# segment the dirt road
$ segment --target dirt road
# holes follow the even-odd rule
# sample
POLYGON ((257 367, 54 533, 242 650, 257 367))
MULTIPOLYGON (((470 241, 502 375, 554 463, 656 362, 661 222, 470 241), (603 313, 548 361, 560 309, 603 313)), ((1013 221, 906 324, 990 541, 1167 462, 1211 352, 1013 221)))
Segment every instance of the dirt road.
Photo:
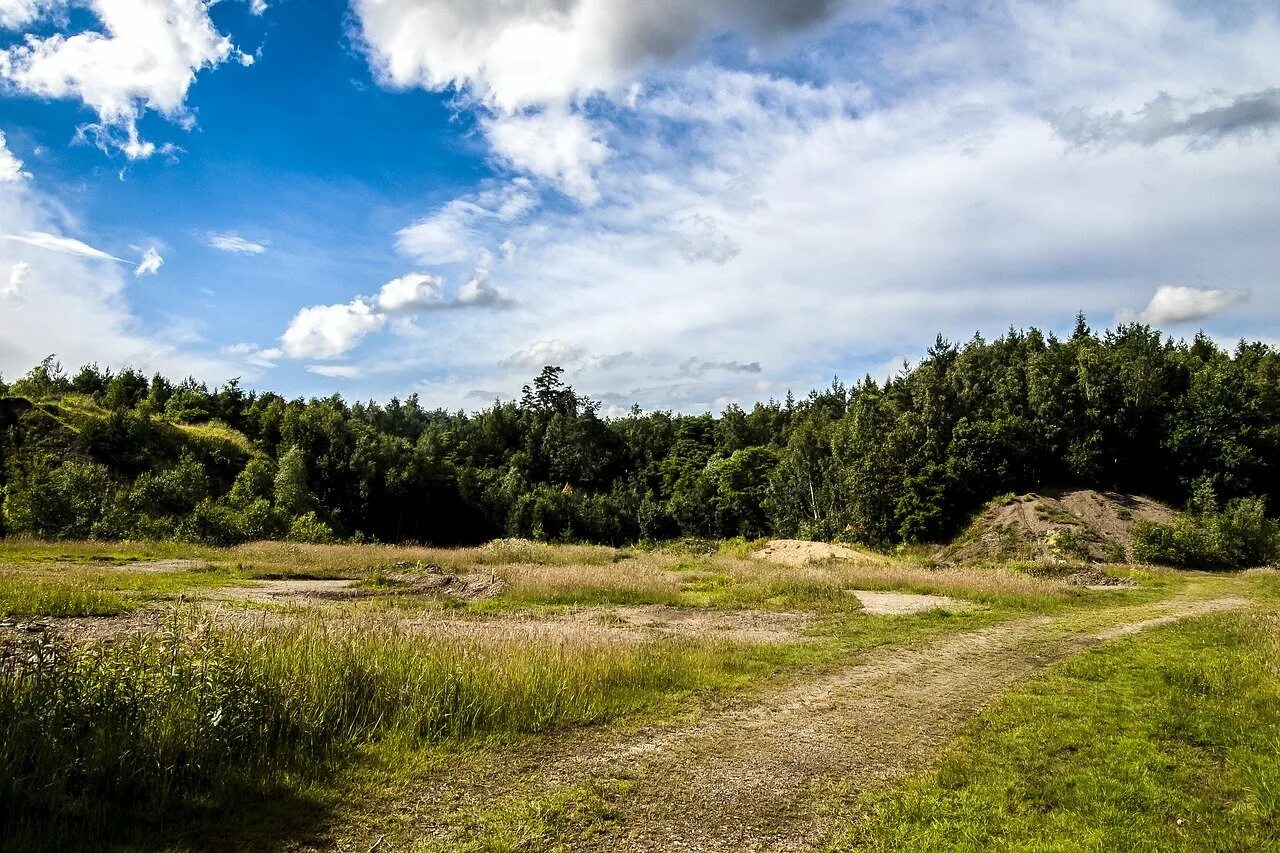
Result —
POLYGON ((361 838, 335 844, 340 849, 368 849, 367 832, 382 832, 380 850, 414 848, 428 840, 465 839, 466 811, 497 809, 580 786, 608 790, 613 780, 625 780, 625 793, 608 801, 613 817, 603 827, 558 845, 556 849, 615 851, 807 850, 821 843, 831 829, 836 807, 873 785, 921 771, 972 715, 1048 664, 1107 639, 1184 618, 1248 605, 1240 598, 1197 598, 1184 595, 1161 603, 1030 618, 942 638, 919 648, 886 648, 870 654, 846 669, 710 713, 696 723, 631 734, 599 733, 561 738, 518 754, 496 755, 465 773, 441 772, 404 795, 394 826, 366 826, 361 838))

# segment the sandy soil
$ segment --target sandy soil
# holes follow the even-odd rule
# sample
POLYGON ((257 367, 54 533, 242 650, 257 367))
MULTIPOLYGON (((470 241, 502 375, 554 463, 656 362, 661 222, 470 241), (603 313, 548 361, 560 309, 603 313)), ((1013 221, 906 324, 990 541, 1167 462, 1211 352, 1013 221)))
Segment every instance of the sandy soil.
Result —
POLYGON ((837 544, 796 540, 772 540, 753 555, 758 558, 783 565, 798 567, 811 563, 834 559, 856 561, 889 562, 887 558, 837 544))
POLYGON ((492 808, 521 803, 573 786, 590 785, 608 793, 611 780, 629 780, 628 792, 608 799, 616 818, 604 832, 573 842, 563 849, 602 851, 782 851, 814 849, 830 834, 840 813, 869 787, 920 772, 970 718, 1015 684, 1052 662, 1107 639, 1197 615, 1247 606, 1241 599, 1182 600, 1054 617, 1036 617, 947 637, 918 648, 884 648, 849 667, 820 678, 710 710, 700 721, 631 733, 575 732, 531 746, 479 756, 464 766, 445 768, 405 789, 384 791, 386 802, 370 813, 384 816, 320 845, 321 849, 364 850, 377 838, 380 850, 410 849, 431 838, 445 847, 466 837, 473 816, 492 808))
POLYGON ((862 612, 871 615, 908 615, 942 609, 953 610, 971 609, 974 605, 947 596, 856 590, 847 591, 858 598, 862 606, 862 612))

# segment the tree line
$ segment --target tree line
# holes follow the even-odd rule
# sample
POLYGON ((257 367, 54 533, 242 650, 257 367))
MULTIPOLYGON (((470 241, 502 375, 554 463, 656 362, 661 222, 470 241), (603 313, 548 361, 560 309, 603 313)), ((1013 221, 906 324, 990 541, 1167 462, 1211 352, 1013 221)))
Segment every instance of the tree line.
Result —
POLYGON ((603 418, 599 405, 566 385, 562 369, 550 365, 514 400, 471 413, 424 408, 417 399, 348 403, 338 396, 305 400, 244 390, 236 380, 219 387, 88 366, 68 375, 52 357, 0 390, 0 523, 5 534, 49 537, 176 538, 223 544, 267 538, 464 544, 502 536, 619 543, 687 536, 845 538, 878 546, 947 539, 993 496, 1051 486, 1100 488, 1151 495, 1171 502, 1252 497, 1274 508, 1280 481, 1280 352, 1263 343, 1243 341, 1228 353, 1204 335, 1178 342, 1141 323, 1095 333, 1080 316, 1070 337, 1012 329, 992 342, 977 336, 960 346, 938 337, 919 364, 886 381, 834 382, 805 396, 693 416, 657 410, 603 418))

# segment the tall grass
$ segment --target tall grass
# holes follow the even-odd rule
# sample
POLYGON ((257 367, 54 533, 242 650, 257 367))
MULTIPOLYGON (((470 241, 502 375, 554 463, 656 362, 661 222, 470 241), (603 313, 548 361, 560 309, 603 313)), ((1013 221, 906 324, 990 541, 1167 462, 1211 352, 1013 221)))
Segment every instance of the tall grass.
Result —
POLYGON ((40 638, 9 652, 0 677, 0 835, 11 840, 15 849, 83 847, 127 839, 133 831, 163 832, 190 820, 193 809, 222 806, 333 771, 360 746, 375 741, 412 746, 542 731, 554 727, 598 722, 635 710, 662 694, 734 680, 735 656, 727 646, 671 641, 597 647, 528 637, 418 637, 399 635, 377 625, 332 627, 318 621, 284 631, 240 632, 176 622, 161 634, 136 636, 113 644, 74 646, 54 638, 40 638))

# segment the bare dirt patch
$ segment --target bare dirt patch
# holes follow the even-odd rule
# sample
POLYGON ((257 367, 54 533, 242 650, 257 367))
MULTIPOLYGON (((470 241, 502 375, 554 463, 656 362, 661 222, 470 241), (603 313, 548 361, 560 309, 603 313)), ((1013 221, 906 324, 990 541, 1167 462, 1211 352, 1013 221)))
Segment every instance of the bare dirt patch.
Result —
POLYGON ((488 574, 463 576, 442 574, 419 573, 407 575, 395 575, 385 578, 383 584, 371 585, 352 579, 322 579, 294 578, 257 580, 251 585, 217 589, 204 596, 210 601, 248 601, 303 604, 320 601, 343 601, 413 595, 424 596, 441 596, 467 601, 492 597, 504 589, 503 581, 488 574))
POLYGON ((961 610, 970 609, 974 605, 947 596, 859 590, 846 591, 857 598, 862 606, 862 612, 869 615, 908 615, 929 612, 942 609, 951 610, 961 610))
POLYGON ((887 558, 838 544, 797 540, 772 540, 753 555, 758 558, 786 566, 799 567, 812 563, 834 560, 889 563, 887 558))
POLYGON ((121 571, 131 573, 148 574, 190 572, 205 570, 211 568, 209 562, 187 559, 171 559, 167 560, 144 561, 115 564, 108 567, 121 571))
POLYGON ((539 640, 600 643, 634 643, 666 638, 700 638, 732 642, 777 644, 799 641, 813 622, 813 615, 805 613, 747 610, 727 611, 654 605, 586 607, 556 614, 518 612, 477 618, 448 613, 418 614, 397 619, 395 623, 398 630, 429 634, 443 634, 481 639, 504 639, 516 636, 539 640))
MULTIPOLYGON (((938 552, 934 560, 943 565, 982 561, 1033 561, 1048 564, 1103 562, 1128 562, 1134 559, 1134 528, 1140 522, 1168 523, 1175 513, 1168 507, 1146 497, 1091 490, 1073 490, 1023 494, 985 509, 956 542, 938 552)), ((1093 580, 1080 585, 1096 585, 1102 582, 1093 580)))
POLYGON ((638 629, 668 635, 720 638, 749 643, 770 643, 789 642, 798 639, 802 631, 812 624, 812 616, 804 613, 749 610, 730 611, 662 606, 639 606, 631 607, 592 608, 577 616, 578 619, 588 619, 629 629, 638 629))
POLYGON ((211 591, 205 597, 211 600, 234 600, 268 602, 299 602, 309 600, 329 600, 353 598, 367 591, 358 589, 356 580, 280 579, 255 581, 252 586, 227 587, 211 591))

